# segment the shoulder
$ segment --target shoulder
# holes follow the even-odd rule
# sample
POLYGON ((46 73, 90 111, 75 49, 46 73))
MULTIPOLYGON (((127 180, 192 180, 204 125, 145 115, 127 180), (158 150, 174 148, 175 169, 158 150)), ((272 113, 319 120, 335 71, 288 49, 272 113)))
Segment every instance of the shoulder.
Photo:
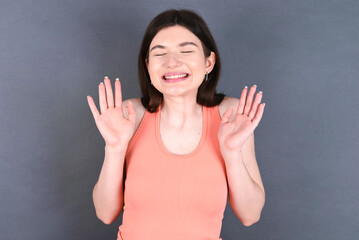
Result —
POLYGON ((142 98, 130 98, 132 99, 127 99, 122 102, 122 106, 123 112, 126 118, 128 117, 127 107, 126 109, 126 107, 129 101, 132 103, 136 111, 136 120, 135 129, 136 131, 138 127, 143 118, 144 114, 145 114, 146 110, 142 104, 141 99, 142 98))
POLYGON ((222 119, 223 114, 231 107, 232 107, 234 111, 233 112, 232 116, 233 118, 235 114, 239 103, 239 99, 237 98, 225 96, 221 103, 218 106, 219 112, 222 119))

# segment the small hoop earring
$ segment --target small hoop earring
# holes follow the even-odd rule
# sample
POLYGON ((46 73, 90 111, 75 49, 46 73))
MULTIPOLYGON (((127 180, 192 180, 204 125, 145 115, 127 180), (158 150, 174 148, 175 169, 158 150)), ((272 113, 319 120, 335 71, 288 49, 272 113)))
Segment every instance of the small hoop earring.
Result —
POLYGON ((208 73, 206 71, 205 80, 203 81, 207 81, 208 79, 208 73))

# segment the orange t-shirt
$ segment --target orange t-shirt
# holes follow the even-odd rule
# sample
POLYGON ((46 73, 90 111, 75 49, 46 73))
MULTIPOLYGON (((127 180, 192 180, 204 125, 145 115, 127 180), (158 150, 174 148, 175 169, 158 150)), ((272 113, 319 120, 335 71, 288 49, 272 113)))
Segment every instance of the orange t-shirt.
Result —
POLYGON ((123 219, 118 232, 118 240, 219 240, 224 212, 226 206, 228 189, 225 165, 220 149, 218 139, 218 131, 221 118, 217 106, 210 108, 203 106, 203 125, 202 134, 199 145, 192 153, 185 155, 178 155, 170 153, 163 144, 160 134, 159 126, 160 120, 160 106, 157 112, 153 113, 146 111, 143 118, 128 147, 125 159, 125 180, 123 219))

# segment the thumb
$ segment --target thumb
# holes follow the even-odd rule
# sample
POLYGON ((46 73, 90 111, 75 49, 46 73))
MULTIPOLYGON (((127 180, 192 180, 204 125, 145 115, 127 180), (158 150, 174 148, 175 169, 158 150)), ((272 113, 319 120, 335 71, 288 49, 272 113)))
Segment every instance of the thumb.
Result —
POLYGON ((233 108, 231 107, 223 114, 222 118, 221 123, 225 123, 229 122, 229 118, 230 118, 233 112, 233 108))
POLYGON ((136 111, 131 101, 128 101, 127 105, 126 106, 128 110, 128 119, 133 122, 137 121, 136 120, 136 111))

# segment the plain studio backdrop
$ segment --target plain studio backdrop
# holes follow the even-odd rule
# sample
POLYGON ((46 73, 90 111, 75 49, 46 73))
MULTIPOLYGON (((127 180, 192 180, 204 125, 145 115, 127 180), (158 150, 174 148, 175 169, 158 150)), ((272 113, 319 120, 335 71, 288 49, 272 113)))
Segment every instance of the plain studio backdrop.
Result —
POLYGON ((260 221, 246 228, 234 214, 228 202, 224 215, 221 236, 224 240, 248 239, 283 240, 323 239, 327 240, 358 239, 359 231, 359 178, 358 145, 359 35, 359 2, 355 0, 330 1, 326 0, 298 1, 294 0, 190 1, 131 1, 97 0, 77 1, 63 0, 51 1, 45 0, 19 1, 1 0, 0 5, 0 108, 1 114, 0 133, 0 238, 8 240, 71 239, 116 239, 118 228, 122 220, 122 213, 112 225, 106 225, 96 218, 92 197, 92 189, 98 178, 104 158, 105 143, 96 126, 86 99, 87 95, 93 96, 98 108, 98 85, 107 74, 113 84, 116 76, 122 81, 124 99, 141 96, 137 74, 137 58, 142 37, 150 20, 162 11, 172 8, 189 8, 199 13, 207 23, 218 45, 223 65, 218 91, 239 99, 243 86, 256 84, 264 94, 262 102, 267 103, 263 117, 255 132, 256 156, 266 192, 266 201, 260 221))

